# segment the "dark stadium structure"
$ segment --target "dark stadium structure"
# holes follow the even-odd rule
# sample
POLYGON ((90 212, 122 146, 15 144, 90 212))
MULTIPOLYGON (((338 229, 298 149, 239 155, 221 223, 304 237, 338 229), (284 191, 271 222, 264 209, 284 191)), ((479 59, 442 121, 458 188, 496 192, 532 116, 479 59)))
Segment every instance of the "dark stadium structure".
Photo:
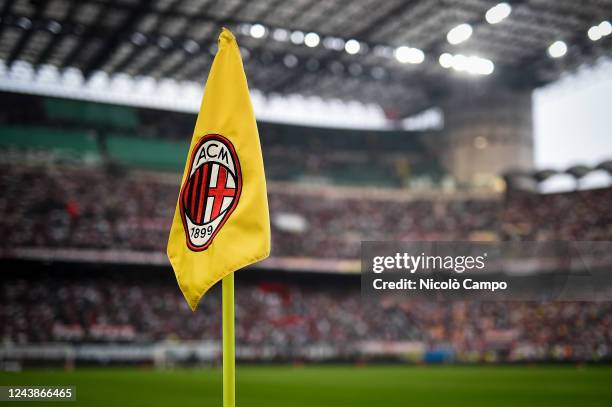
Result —
POLYGON ((3 0, 0 12, 0 58, 9 66, 21 59, 37 67, 48 63, 60 68, 77 67, 87 79, 97 70, 114 73, 203 81, 212 61, 218 32, 223 25, 238 33, 250 86, 266 93, 297 93, 378 103, 394 118, 404 117, 436 104, 455 89, 470 86, 450 75, 437 64, 441 53, 477 50, 495 62, 498 74, 494 82, 530 89, 556 79, 563 72, 612 53, 610 41, 591 42, 585 35, 589 27, 612 15, 612 3, 607 0, 578 2, 573 0, 515 0, 506 2, 513 7, 512 17, 504 24, 490 25, 485 22, 485 12, 499 2, 490 0, 357 0, 318 1, 314 0, 287 1, 269 0, 143 0, 139 1, 117 0, 3 0), (398 65, 387 50, 408 44, 421 49, 427 56, 420 65, 398 65), (472 24, 474 33, 469 43, 456 48, 447 43, 445 36, 449 29, 460 23, 472 24), (546 48, 557 39, 565 39, 570 46, 567 57, 560 61, 548 58, 546 48), (252 24, 263 24, 268 35, 278 29, 285 33, 281 41, 244 35, 252 24), (360 44, 354 56, 344 52, 344 42, 335 47, 333 39, 354 40, 360 44), (316 32, 325 46, 310 47, 303 44, 304 33, 316 32), (302 33, 299 46, 289 40, 289 33, 298 31, 302 33))
MULTIPOLYGON (((216 38, 223 25, 233 30, 240 45, 250 88, 266 101, 291 97, 306 98, 375 107, 379 126, 400 129, 405 121, 433 108, 443 112, 444 137, 438 141, 427 138, 436 148, 446 171, 460 184, 493 184, 502 173, 532 171, 534 147, 531 90, 561 78, 563 74, 610 58, 612 49, 610 42, 612 3, 608 0, 578 2, 570 0, 517 0, 500 3, 492 0, 332 1, 161 0, 157 1, 107 0, 68 1, 4 0, 0 6, 0 90, 84 98, 88 85, 100 85, 94 99, 106 97, 108 81, 128 81, 154 87, 156 94, 142 97, 136 102, 127 100, 135 94, 111 102, 124 104, 148 102, 164 91, 162 84, 173 84, 178 93, 172 103, 185 99, 183 86, 201 89, 216 50, 216 38), (56 83, 76 82, 79 89, 55 87, 52 93, 43 82, 49 74, 56 83)), ((184 132, 172 129, 177 138, 191 133, 186 125, 184 132)), ((317 116, 334 116, 323 109, 317 116)), ((399 185, 392 178, 388 184, 399 185)))

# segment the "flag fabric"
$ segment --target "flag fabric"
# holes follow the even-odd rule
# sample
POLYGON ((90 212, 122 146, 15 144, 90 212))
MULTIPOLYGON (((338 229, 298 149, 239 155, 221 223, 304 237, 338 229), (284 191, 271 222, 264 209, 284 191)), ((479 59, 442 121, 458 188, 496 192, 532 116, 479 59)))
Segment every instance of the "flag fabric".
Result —
POLYGON ((232 33, 224 28, 218 39, 218 51, 211 68, 188 154, 167 247, 167 253, 181 290, 193 311, 206 291, 228 274, 267 257, 270 251, 270 225, 263 162, 258 133, 238 45, 232 33))

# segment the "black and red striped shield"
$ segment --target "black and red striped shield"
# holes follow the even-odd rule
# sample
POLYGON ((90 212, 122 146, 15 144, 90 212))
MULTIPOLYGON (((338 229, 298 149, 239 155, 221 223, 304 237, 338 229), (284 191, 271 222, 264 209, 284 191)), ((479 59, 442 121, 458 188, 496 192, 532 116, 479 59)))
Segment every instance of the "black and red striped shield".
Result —
POLYGON ((235 150, 231 142, 223 136, 216 134, 208 134, 202 138, 194 148, 189 163, 189 171, 181 188, 180 199, 180 210, 186 237, 187 247, 193 251, 203 251, 211 245, 214 239, 236 207, 239 200, 242 187, 242 176, 239 161, 235 150))

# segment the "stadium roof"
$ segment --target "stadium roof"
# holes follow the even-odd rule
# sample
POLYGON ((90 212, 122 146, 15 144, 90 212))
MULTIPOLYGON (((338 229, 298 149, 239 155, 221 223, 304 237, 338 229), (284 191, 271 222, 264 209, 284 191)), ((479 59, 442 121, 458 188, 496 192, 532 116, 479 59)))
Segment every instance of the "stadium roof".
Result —
POLYGON ((237 36, 242 49, 250 86, 266 94, 295 94, 352 100, 379 104, 391 118, 405 117, 433 106, 454 86, 471 86, 475 81, 505 83, 518 87, 532 88, 557 79, 563 72, 612 54, 609 18, 612 13, 612 0, 515 0, 493 9, 500 2, 484 0, 178 0, 2 0, 0 8, 0 58, 8 70, 18 61, 24 61, 38 68, 49 64, 61 69, 78 67, 86 80, 101 71, 139 76, 203 82, 215 51, 216 39, 221 26, 228 26, 237 36))

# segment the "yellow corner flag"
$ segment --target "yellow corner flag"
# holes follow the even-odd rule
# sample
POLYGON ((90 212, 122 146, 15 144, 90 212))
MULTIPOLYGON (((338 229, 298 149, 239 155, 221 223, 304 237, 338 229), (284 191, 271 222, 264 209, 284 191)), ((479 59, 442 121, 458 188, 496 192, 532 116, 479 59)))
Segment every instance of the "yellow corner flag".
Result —
POLYGON ((198 302, 207 290, 220 280, 237 270, 267 257, 270 251, 270 227, 263 162, 258 133, 240 53, 234 35, 224 28, 218 39, 218 51, 211 68, 191 142, 169 238, 167 253, 181 289, 192 310, 196 309, 198 302))

